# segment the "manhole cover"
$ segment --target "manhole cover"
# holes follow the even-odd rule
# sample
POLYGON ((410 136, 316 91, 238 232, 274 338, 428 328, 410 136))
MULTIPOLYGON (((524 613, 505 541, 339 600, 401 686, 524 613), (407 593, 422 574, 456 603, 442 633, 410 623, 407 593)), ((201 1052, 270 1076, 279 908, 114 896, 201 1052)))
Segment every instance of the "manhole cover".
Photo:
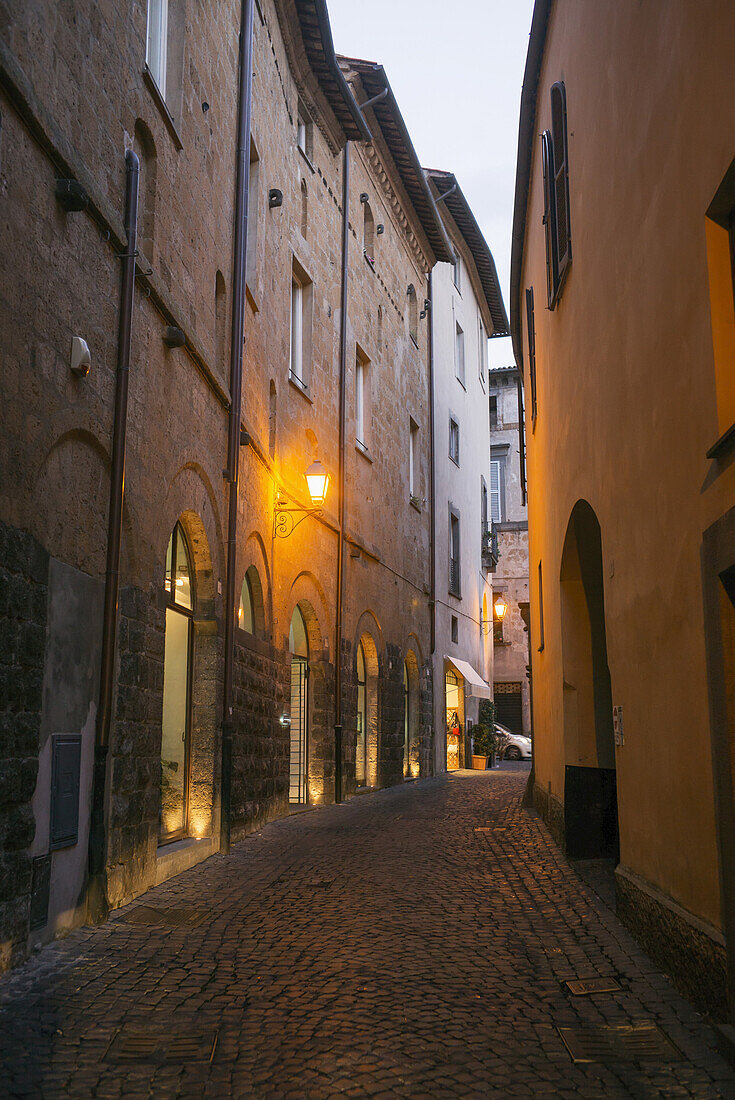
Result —
POLYGON ((576 996, 598 993, 602 993, 618 991, 622 988, 617 981, 611 978, 598 977, 594 978, 581 980, 568 980, 564 982, 569 992, 576 996))
POLYGON ((655 1025, 628 1026, 624 1025, 581 1028, 561 1027, 557 1029, 574 1063, 633 1061, 669 1061, 681 1059, 681 1053, 661 1030, 655 1025))
POLYGON ((141 905, 124 914, 119 918, 124 922, 138 926, 172 928, 194 928, 203 922, 206 916, 206 911, 189 907, 163 908, 141 905))
POLYGON ((109 1061, 126 1062, 140 1062, 160 1064, 172 1063, 211 1062, 214 1056, 218 1037, 218 1030, 212 1030, 186 1035, 176 1035, 156 1036, 147 1031, 123 1028, 113 1038, 105 1053, 105 1059, 109 1061))

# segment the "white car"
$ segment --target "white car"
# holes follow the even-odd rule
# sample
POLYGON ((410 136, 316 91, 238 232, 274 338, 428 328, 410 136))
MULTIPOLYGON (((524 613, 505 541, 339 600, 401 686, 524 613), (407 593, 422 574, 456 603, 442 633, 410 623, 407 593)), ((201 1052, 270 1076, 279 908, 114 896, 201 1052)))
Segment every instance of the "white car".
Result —
POLYGON ((510 760, 532 759, 532 741, 528 736, 514 733, 498 723, 495 723, 495 730, 498 741, 498 755, 501 759, 510 760))

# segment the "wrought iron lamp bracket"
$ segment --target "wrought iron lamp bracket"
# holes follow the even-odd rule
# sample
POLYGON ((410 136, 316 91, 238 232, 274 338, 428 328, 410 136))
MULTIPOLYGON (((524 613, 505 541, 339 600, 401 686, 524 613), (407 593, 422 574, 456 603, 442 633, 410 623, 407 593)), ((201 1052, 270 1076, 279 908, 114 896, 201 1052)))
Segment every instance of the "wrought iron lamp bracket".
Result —
POLYGON ((273 531, 275 538, 287 538, 308 516, 318 516, 322 514, 322 508, 307 509, 295 506, 290 506, 277 499, 275 505, 273 531), (300 515, 299 519, 294 519, 294 515, 300 515))

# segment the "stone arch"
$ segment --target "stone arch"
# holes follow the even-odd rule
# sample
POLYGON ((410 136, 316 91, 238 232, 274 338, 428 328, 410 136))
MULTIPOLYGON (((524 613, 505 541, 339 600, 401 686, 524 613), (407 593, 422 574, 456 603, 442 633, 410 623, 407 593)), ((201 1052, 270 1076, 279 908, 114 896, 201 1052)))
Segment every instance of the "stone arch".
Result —
POLYGON ((171 531, 177 518, 185 511, 190 511, 198 517, 207 538, 208 554, 211 565, 211 572, 207 578, 203 576, 200 583, 204 583, 208 597, 214 601, 216 593, 216 580, 222 577, 224 572, 224 539, 217 498, 208 474, 198 462, 190 460, 181 465, 170 482, 163 505, 160 509, 156 530, 156 561, 160 562, 160 546, 165 551, 171 531))
POLYGON ((264 542, 259 532, 254 530, 250 534, 245 543, 242 566, 243 572, 239 590, 246 581, 250 584, 250 592, 253 602, 255 635, 265 639, 270 636, 270 624, 272 620, 272 599, 270 573, 264 542))
POLYGON ((375 647, 380 674, 382 673, 385 659, 385 645, 382 628, 375 612, 371 609, 365 609, 358 619, 354 634, 355 644, 363 634, 369 634, 372 638, 375 647))
MULTIPOLYGON (((329 660, 329 646, 332 635, 332 618, 324 589, 313 573, 305 570, 296 575, 292 583, 290 591, 288 624, 294 607, 299 604, 305 612, 310 647, 314 656, 318 655, 322 659, 329 660)), ((283 648, 288 646, 287 636, 283 648)))
POLYGON ((560 569, 560 611, 562 651, 565 770, 565 840, 568 853, 578 858, 592 858, 617 854, 617 806, 611 682, 607 656, 601 528, 595 512, 587 501, 578 499, 571 513, 564 541, 560 569))
MULTIPOLYGON (((104 577, 106 565, 110 487, 110 457, 108 451, 93 432, 82 428, 73 428, 61 434, 51 445, 28 484, 31 506, 29 510, 29 528, 38 541, 55 557, 81 571, 96 577, 104 577)), ((136 576, 137 560, 135 537, 138 530, 127 493, 123 503, 121 559, 121 575, 125 581, 136 576)))

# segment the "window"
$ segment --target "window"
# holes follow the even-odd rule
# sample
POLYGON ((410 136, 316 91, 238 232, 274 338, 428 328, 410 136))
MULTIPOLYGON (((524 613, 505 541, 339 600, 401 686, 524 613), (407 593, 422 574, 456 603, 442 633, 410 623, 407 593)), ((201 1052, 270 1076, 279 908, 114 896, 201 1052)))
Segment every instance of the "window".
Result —
POLYGON ((365 201, 363 205, 363 254, 370 264, 374 266, 375 252, 375 226, 374 219, 369 202, 365 201))
POLYGON ((366 451, 369 444, 371 416, 370 362, 358 346, 356 353, 355 368, 355 431, 357 443, 366 451))
POLYGON ((490 516, 493 522, 498 523, 502 522, 503 484, 504 464, 501 458, 493 458, 490 463, 490 516))
POLYGON ((458 617, 453 615, 451 618, 451 639, 453 643, 458 644, 458 617))
POLYGON ((297 146, 310 162, 312 157, 313 147, 313 124, 311 119, 303 104, 299 101, 297 116, 297 146))
POLYGON ((218 270, 215 277, 215 356, 216 364, 223 377, 225 377, 227 340, 226 325, 227 303, 225 282, 223 274, 218 270))
POLYGON ((160 92, 165 98, 166 86, 168 28, 168 0, 148 0, 148 12, 146 54, 146 63, 160 92))
POLYGON ((479 344, 478 355, 479 377, 484 386, 485 381, 487 354, 487 338, 482 320, 479 320, 479 332, 478 336, 479 344))
POLYGON ((543 584, 542 563, 539 561, 538 570, 538 591, 539 613, 539 639, 538 652, 543 651, 545 643, 544 634, 544 618, 543 595, 543 584))
POLYGON ((408 316, 409 326, 409 334, 413 342, 418 346, 418 305, 416 291, 414 285, 410 284, 407 290, 408 316))
POLYGON ((449 593, 459 597, 461 592, 460 577, 460 522, 458 514, 450 510, 449 551, 449 593))
POLYGON ((497 395, 491 395, 489 398, 489 425, 491 430, 499 428, 498 415, 498 400, 497 395))
POLYGON ((292 271, 291 294, 291 325, 289 375, 292 380, 303 389, 308 389, 311 341, 311 322, 312 290, 311 281, 294 258, 292 271))
POLYGON ((481 474, 481 516, 482 532, 484 533, 488 527, 488 496, 487 485, 484 478, 481 474))
POLYGON ((461 292, 461 259, 458 253, 454 252, 453 269, 453 279, 455 287, 461 292))
POLYGON ((139 211, 138 248, 152 264, 154 257, 154 250, 157 178, 157 158, 156 147, 150 129, 142 120, 138 119, 135 124, 134 135, 135 148, 139 156, 140 164, 139 189, 139 211))
POLYGON ((455 322, 455 373, 457 378, 464 387, 465 384, 465 358, 464 335, 463 330, 459 324, 455 322))
POLYGON ((306 239, 308 230, 308 188, 305 179, 302 179, 300 187, 301 195, 301 208, 300 231, 302 236, 306 239))
POLYGON ((527 288, 525 293, 526 305, 527 336, 528 348, 529 376, 531 395, 531 408, 532 424, 535 424, 537 410, 536 387, 535 331, 534 299, 533 288, 527 288))
POLYGON ((560 296, 564 280, 571 262, 570 205, 568 170, 567 120, 565 88, 563 83, 557 82, 551 87, 551 131, 545 131, 542 135, 542 163, 544 187, 544 221, 546 240, 547 277, 548 307, 553 310, 560 296))
POLYGON ((418 451, 418 435, 419 431, 418 426, 411 417, 409 423, 409 494, 412 499, 418 498, 418 471, 417 467, 418 451))
POLYGON ((459 425, 456 419, 450 417, 449 426, 449 458, 459 466, 459 425))
POLYGON ((238 612, 238 627, 246 632, 250 634, 254 634, 254 620, 253 597, 248 576, 246 573, 243 581, 238 612))

